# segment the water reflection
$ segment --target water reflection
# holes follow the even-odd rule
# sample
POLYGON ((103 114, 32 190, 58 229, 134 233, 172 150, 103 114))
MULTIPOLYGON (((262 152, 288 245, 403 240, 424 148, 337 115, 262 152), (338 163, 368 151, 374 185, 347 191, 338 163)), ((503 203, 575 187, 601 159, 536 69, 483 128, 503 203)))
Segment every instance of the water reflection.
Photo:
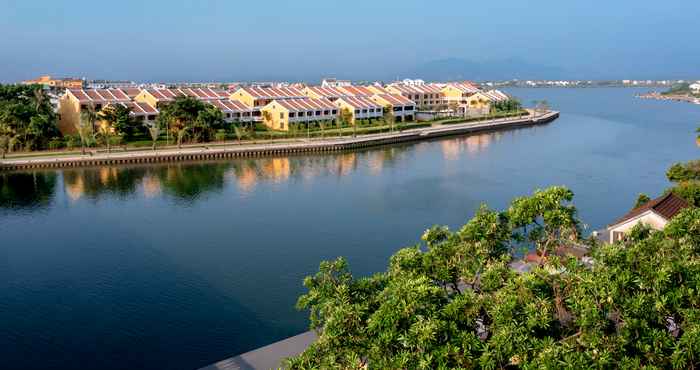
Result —
POLYGON ((57 176, 55 172, 30 172, 26 173, 0 174, 0 207, 14 209, 31 209, 44 207, 50 204, 56 190, 57 176))
POLYGON ((464 152, 468 153, 470 155, 474 155, 484 151, 494 142, 500 140, 503 134, 500 132, 494 132, 492 133, 486 133, 458 138, 441 142, 441 147, 444 159, 452 161, 459 159, 464 152))
POLYGON ((179 202, 191 203, 208 194, 220 192, 228 186, 232 186, 243 195, 254 191, 260 183, 280 184, 296 178, 307 182, 319 176, 345 177, 362 168, 366 168, 370 174, 377 175, 384 169, 392 166, 401 159, 403 154, 415 149, 415 146, 405 145, 358 152, 350 152, 331 155, 319 155, 250 159, 142 166, 108 166, 96 168, 67 169, 54 172, 48 171, 2 174, 0 192, 0 208, 28 207, 32 208, 49 206, 55 193, 59 175, 63 183, 63 189, 66 199, 75 202, 82 200, 97 201, 104 197, 113 197, 124 199, 138 195, 148 198, 167 197, 179 202))

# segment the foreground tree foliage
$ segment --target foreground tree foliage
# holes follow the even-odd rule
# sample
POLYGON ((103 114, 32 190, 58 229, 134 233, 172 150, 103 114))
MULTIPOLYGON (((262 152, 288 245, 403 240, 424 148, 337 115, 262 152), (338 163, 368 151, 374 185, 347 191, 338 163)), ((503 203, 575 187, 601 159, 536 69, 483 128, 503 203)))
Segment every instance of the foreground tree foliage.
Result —
POLYGON ((515 200, 506 212, 496 212, 484 207, 459 231, 453 233, 444 227, 433 227, 424 233, 421 244, 400 250, 391 258, 386 272, 369 277, 353 277, 344 259, 321 263, 319 273, 304 280, 308 292, 299 299, 298 307, 310 311, 311 328, 319 332, 319 339, 300 356, 287 360, 291 369, 343 369, 368 367, 372 369, 537 368, 692 368, 700 364, 700 211, 693 209, 684 210, 661 233, 639 227, 626 241, 611 245, 592 246, 593 264, 587 266, 574 259, 549 258, 529 273, 517 273, 509 267, 514 251, 526 244, 545 249, 577 238, 578 222, 569 189, 555 187, 515 200))

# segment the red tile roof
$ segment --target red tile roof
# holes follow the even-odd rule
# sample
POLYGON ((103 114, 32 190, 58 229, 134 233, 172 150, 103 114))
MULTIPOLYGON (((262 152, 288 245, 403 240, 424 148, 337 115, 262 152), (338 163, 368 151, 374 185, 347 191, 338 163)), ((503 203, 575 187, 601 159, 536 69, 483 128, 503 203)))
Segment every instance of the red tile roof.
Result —
POLYGON ((388 86, 395 88, 404 94, 418 95, 431 94, 439 94, 444 86, 445 85, 436 84, 412 85, 408 85, 401 83, 395 83, 388 86))
POLYGON ((337 98, 345 96, 349 96, 349 94, 343 91, 338 88, 332 87, 311 86, 307 87, 308 91, 313 93, 320 97, 329 98, 337 98))
POLYGON ((160 114, 158 110, 147 103, 141 102, 117 102, 108 105, 119 104, 123 106, 127 107, 131 109, 130 115, 135 116, 140 116, 155 115, 160 114))
POLYGON ((493 102, 497 102, 506 101, 510 99, 510 96, 498 90, 491 90, 487 91, 482 91, 482 93, 488 97, 493 102))
POLYGON ((451 86, 459 90, 463 93, 473 93, 479 91, 480 91, 480 87, 474 83, 470 81, 462 81, 464 82, 460 82, 448 83, 447 86, 451 86))
POLYGON ((355 109, 380 109, 383 107, 378 103, 367 97, 363 96, 356 96, 354 97, 350 96, 348 97, 343 97, 338 100, 343 101, 351 106, 355 109))
POLYGON ((68 92, 79 100, 80 103, 86 103, 90 102, 102 104, 113 102, 127 102, 131 100, 128 94, 124 91, 120 89, 90 89, 86 90, 82 89, 69 89, 68 92))
POLYGON ((323 110, 329 110, 338 109, 335 105, 326 99, 301 98, 299 99, 289 99, 275 100, 269 104, 277 104, 292 112, 308 111, 323 110))
POLYGON ((371 96, 375 94, 372 90, 365 86, 344 86, 338 88, 347 93, 347 95, 354 96, 371 96))
POLYGON ((155 97, 157 101, 171 101, 180 96, 189 96, 201 100, 207 101, 224 99, 228 98, 229 94, 222 90, 216 90, 209 88, 178 88, 176 89, 147 89, 146 91, 154 97, 155 97))
POLYGON ((376 94, 376 96, 386 101, 390 104, 394 106, 411 106, 411 105, 415 106, 415 102, 401 95, 397 94, 376 94))
POLYGON ((668 194, 661 196, 633 209, 625 215, 616 221, 613 225, 617 225, 635 218, 648 211, 651 211, 668 220, 672 218, 681 211, 681 210, 690 206, 685 200, 672 193, 668 193, 668 194))
POLYGON ((232 100, 215 100, 208 102, 220 110, 225 113, 232 113, 249 112, 253 110, 248 107, 240 101, 232 100))
POLYGON ((243 87, 241 89, 257 99, 275 99, 298 98, 303 98, 307 96, 299 89, 290 87, 268 88, 270 87, 243 87))

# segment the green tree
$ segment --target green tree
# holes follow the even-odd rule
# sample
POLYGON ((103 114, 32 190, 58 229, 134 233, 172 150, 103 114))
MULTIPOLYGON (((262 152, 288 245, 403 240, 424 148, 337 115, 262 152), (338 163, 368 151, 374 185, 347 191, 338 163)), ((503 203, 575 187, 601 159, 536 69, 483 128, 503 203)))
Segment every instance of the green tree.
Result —
POLYGON ((391 131, 393 131, 394 127, 395 118, 393 112, 393 107, 390 105, 386 105, 383 109, 383 119, 385 123, 386 124, 390 126, 391 131))
POLYGON ((111 150, 110 146, 112 136, 115 134, 120 134, 126 137, 131 136, 134 124, 131 114, 131 108, 125 105, 119 104, 111 104, 102 109, 98 114, 99 117, 102 122, 99 126, 99 134, 103 137, 109 153, 111 150))
POLYGON ((339 117, 339 121, 344 125, 348 125, 352 124, 353 126, 353 137, 357 136, 356 135, 356 122, 353 122, 353 115, 349 108, 343 108, 341 109, 340 110, 339 117))
POLYGON ((147 129, 152 140, 152 150, 156 151, 157 147, 157 140, 159 139, 162 129, 161 122, 157 120, 153 122, 148 122, 144 123, 147 129))
POLYGON ((651 198, 647 195, 643 193, 640 193, 635 203, 634 209, 641 206, 645 204, 651 200, 651 198))
POLYGON ((204 141, 211 141, 212 133, 216 130, 224 127, 225 121, 223 112, 214 106, 209 104, 205 104, 202 109, 198 112, 197 117, 193 126, 193 134, 195 142, 204 141))
POLYGON ((700 366, 700 305, 696 287, 700 279, 700 211, 687 208, 672 220, 663 232, 641 232, 621 243, 592 246, 591 253, 594 265, 586 265, 573 258, 561 261, 553 259, 529 272, 517 273, 507 266, 512 256, 508 247, 520 242, 520 228, 513 218, 531 219, 533 214, 543 214, 550 222, 566 225, 570 222, 553 222, 551 218, 570 218, 571 210, 565 209, 570 197, 566 189, 553 187, 527 197, 538 204, 525 206, 523 198, 516 199, 507 211, 495 212, 484 207, 456 234, 443 227, 433 227, 425 233, 421 244, 399 250, 390 260, 386 271, 367 277, 354 277, 344 259, 322 262, 318 273, 303 280, 308 292, 299 298, 298 307, 309 311, 311 328, 320 336, 303 354, 287 360, 289 369, 344 369, 355 368, 404 369, 607 368, 665 368, 688 369, 700 366))
POLYGON ((46 148, 52 138, 60 136, 56 126, 56 116, 49 101, 46 97, 42 87, 38 85, 0 85, 0 123, 3 127, 6 145, 12 146, 7 150, 11 150, 15 147, 22 147, 27 150, 46 148))
POLYGON ((98 116, 92 104, 89 104, 86 108, 81 111, 80 118, 75 124, 75 128, 81 140, 81 153, 85 155, 85 147, 92 145, 95 139, 95 124, 98 118, 98 116))
POLYGON ((178 97, 172 102, 166 105, 160 109, 159 119, 161 123, 171 131, 176 138, 177 142, 177 147, 181 148, 183 138, 186 136, 188 131, 192 130, 199 115, 199 113, 205 109, 206 104, 192 97, 186 96, 182 97, 178 97))

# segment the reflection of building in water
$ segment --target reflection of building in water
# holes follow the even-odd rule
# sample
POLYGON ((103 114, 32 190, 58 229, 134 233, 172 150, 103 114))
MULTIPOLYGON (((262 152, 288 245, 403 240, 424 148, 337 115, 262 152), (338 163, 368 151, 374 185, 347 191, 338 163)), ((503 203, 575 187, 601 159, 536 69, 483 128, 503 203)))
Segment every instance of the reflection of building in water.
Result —
POLYGON ((247 193, 252 191, 255 187, 257 183, 257 174, 254 168, 250 165, 244 162, 240 167, 236 167, 232 170, 231 174, 236 182, 239 189, 243 192, 247 193))
POLYGON ((483 133, 485 134, 472 135, 465 137, 442 141, 441 146, 444 159, 449 160, 457 160, 461 154, 466 151, 468 153, 473 155, 483 151, 493 142, 491 141, 500 139, 501 135, 498 133, 483 133))
POLYGON ((384 167, 385 153, 384 151, 373 151, 368 153, 367 158, 366 158, 368 165, 369 170, 372 175, 377 175, 381 173, 384 167))
POLYGON ((153 198, 160 195, 162 192, 162 188, 160 178, 159 178, 153 174, 149 173, 144 177, 142 181, 143 193, 146 198, 153 198))
POLYGON ((357 158, 355 153, 349 153, 338 156, 334 159, 337 161, 337 176, 344 176, 348 174, 355 168, 356 164, 357 158))
POLYGON ((275 182, 279 183, 288 179, 290 175, 290 163, 289 158, 274 158, 265 162, 262 168, 265 178, 271 179, 275 182))
POLYGON ((441 147, 443 154, 443 158, 446 160, 457 160, 461 151, 461 143, 456 139, 452 140, 446 140, 441 143, 441 147))
POLYGON ((116 167, 101 167, 99 170, 99 179, 101 184, 103 185, 107 185, 112 179, 116 179, 118 175, 116 167))
POLYGON ((69 199, 75 201, 79 199, 84 195, 85 191, 85 185, 83 176, 81 175, 66 177, 64 172, 64 187, 69 199))

